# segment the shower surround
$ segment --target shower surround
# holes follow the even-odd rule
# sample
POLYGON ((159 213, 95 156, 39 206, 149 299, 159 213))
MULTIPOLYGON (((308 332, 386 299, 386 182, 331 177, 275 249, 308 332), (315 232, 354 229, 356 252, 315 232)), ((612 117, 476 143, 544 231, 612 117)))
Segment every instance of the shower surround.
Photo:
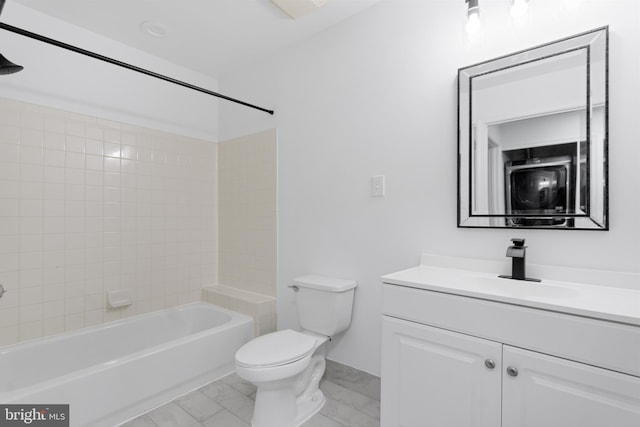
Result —
POLYGON ((6 99, 0 99, 0 281, 8 291, 0 300, 0 346, 80 328, 199 300, 202 286, 217 282, 217 147, 215 143, 6 99), (105 304, 105 292, 118 289, 131 290, 134 303, 126 308, 108 309, 105 304))

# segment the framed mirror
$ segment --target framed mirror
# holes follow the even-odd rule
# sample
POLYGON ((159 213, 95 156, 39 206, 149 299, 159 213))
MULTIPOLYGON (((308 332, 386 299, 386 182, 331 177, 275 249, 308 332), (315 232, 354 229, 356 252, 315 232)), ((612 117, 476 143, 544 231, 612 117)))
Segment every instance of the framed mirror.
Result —
POLYGON ((529 228, 608 230, 608 26, 459 69, 458 74, 458 227, 529 228))

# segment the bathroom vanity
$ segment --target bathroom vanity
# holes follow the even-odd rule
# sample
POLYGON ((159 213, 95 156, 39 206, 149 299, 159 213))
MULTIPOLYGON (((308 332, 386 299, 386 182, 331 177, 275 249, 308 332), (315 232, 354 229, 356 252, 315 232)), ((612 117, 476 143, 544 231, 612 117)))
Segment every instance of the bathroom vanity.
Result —
MULTIPOLYGON (((615 278, 627 283, 628 288, 547 280, 545 268, 531 268, 543 281, 538 283, 498 278, 509 266, 505 263, 423 256, 421 266, 383 276, 382 365, 381 426, 502 427, 640 427, 640 292, 630 286, 639 276, 615 278)), ((597 279, 599 275, 583 271, 570 276, 597 279)))

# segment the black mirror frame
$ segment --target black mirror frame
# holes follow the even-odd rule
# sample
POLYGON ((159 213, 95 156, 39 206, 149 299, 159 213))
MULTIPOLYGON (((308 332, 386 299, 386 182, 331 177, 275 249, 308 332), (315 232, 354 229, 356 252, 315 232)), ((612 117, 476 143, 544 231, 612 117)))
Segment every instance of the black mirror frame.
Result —
MULTIPOLYGON (((457 91, 457 228, 511 228, 534 229, 591 230, 598 230, 605 231, 609 230, 609 157, 608 152, 609 138, 609 27, 605 26, 551 42, 458 69, 457 91), (605 59, 604 68, 604 119, 603 152, 604 156, 603 175, 604 182, 603 195, 603 221, 598 221, 591 217, 587 208, 587 214, 559 215, 548 215, 548 217, 579 218, 589 226, 507 226, 507 218, 529 218, 533 216, 521 215, 497 214, 472 214, 471 209, 472 180, 471 173, 471 155, 469 154, 468 164, 463 164, 461 150, 468 147, 470 151, 472 146, 471 117, 471 94, 469 90, 469 100, 465 106, 461 92, 461 87, 464 83, 470 86, 470 79, 476 74, 483 74, 492 69, 502 69, 521 65, 537 59, 542 59, 552 56, 583 48, 587 50, 588 58, 590 51, 590 42, 581 44, 581 40, 592 41, 599 37, 603 38, 605 59), (505 225, 489 225, 473 223, 473 218, 505 218, 505 225), (468 211, 463 212, 462 196, 468 196, 468 211), (467 126, 468 130, 466 134, 468 138, 463 141, 462 126, 467 126), (462 190, 462 185, 467 185, 467 191, 462 190), (468 170, 466 174, 463 173, 465 166, 468 170), (466 118, 467 122, 462 123, 466 118)), ((587 125, 587 139, 591 139, 591 130, 587 125)), ((590 73, 591 62, 589 60, 587 73, 590 73)), ((534 218, 546 217, 541 215, 534 218)), ((590 104, 586 108, 593 108, 590 104)))

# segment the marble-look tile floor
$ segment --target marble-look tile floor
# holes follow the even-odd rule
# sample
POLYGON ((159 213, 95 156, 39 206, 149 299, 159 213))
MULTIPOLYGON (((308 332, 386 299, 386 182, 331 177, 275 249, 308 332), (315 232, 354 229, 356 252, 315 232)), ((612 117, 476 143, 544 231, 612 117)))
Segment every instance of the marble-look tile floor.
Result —
MULTIPOLYGON (((234 373, 204 386, 192 392, 121 425, 121 427, 247 427, 251 425, 255 395, 255 387, 241 379, 234 373)), ((327 369, 320 386, 326 396, 327 402, 321 410, 302 426, 304 427, 378 427, 380 411, 380 378, 332 361, 327 361, 327 369)))

